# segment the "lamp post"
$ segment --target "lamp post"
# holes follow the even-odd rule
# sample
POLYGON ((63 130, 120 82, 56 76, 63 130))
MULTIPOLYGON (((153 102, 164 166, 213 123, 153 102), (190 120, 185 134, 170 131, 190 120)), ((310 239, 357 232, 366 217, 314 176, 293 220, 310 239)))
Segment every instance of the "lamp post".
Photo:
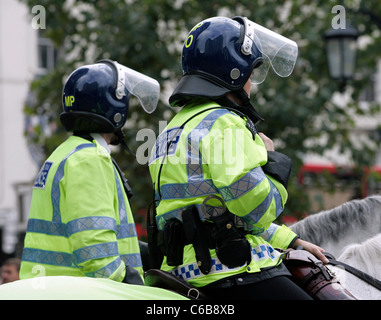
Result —
MULTIPOLYGON (((341 91, 343 91, 347 81, 353 78, 355 72, 356 58, 356 41, 359 35, 358 31, 354 27, 347 26, 346 28, 340 29, 332 29, 326 32, 324 36, 326 41, 326 45, 329 71, 331 78, 341 81, 341 91)), ((381 17, 377 16, 374 12, 364 7, 360 3, 360 7, 356 10, 356 9, 347 8, 346 10, 355 15, 361 15, 366 17, 370 23, 373 23, 381 31, 381 17)))
POLYGON ((341 91, 343 91, 347 81, 352 79, 355 73, 356 57, 356 43, 359 33, 355 28, 348 26, 344 29, 334 29, 328 30, 325 35, 328 63, 329 70, 331 78, 341 81, 341 91))

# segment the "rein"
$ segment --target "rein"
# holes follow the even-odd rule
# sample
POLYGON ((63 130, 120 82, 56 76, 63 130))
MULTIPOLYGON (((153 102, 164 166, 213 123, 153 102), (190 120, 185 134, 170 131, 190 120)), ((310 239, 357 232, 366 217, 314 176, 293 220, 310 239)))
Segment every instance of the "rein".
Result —
POLYGON ((331 256, 327 256, 328 259, 330 264, 336 266, 342 266, 347 271, 375 288, 381 291, 381 281, 369 275, 364 272, 353 267, 342 262, 338 261, 331 256))

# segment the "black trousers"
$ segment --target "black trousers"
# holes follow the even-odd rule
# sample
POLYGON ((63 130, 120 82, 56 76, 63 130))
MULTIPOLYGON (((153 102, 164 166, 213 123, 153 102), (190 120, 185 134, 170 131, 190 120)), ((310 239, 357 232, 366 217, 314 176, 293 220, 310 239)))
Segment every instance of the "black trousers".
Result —
POLYGON ((211 299, 216 299, 220 300, 224 299, 241 300, 247 299, 251 300, 311 300, 313 299, 298 286, 287 276, 278 276, 273 278, 254 283, 242 285, 234 285, 228 288, 203 288, 202 291, 211 299))

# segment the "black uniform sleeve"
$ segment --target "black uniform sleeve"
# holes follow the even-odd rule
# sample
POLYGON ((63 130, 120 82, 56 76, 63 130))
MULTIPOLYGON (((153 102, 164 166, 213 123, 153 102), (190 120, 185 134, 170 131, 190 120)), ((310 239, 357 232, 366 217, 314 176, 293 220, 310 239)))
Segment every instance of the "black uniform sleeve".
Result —
POLYGON ((287 189, 288 182, 291 172, 292 166, 292 162, 290 158, 283 154, 275 151, 268 151, 268 162, 262 168, 264 172, 274 178, 281 183, 287 189))

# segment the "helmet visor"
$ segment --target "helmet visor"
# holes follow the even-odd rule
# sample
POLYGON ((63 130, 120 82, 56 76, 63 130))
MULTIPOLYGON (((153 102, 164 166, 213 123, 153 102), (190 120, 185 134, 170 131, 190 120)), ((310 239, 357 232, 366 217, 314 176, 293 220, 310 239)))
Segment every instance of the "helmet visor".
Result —
POLYGON ((160 86, 157 80, 147 76, 134 70, 115 62, 118 72, 118 82, 116 92, 117 97, 119 98, 125 95, 124 87, 130 92, 130 93, 138 98, 145 112, 150 113, 154 112, 157 106, 160 94, 160 86))
POLYGON ((276 74, 281 77, 288 77, 292 72, 296 63, 298 52, 298 46, 295 42, 279 34, 268 29, 245 18, 244 18, 246 26, 245 37, 249 38, 257 47, 262 54, 263 61, 262 65, 255 69, 251 78, 253 84, 259 84, 264 81, 270 68, 271 67, 276 74))

